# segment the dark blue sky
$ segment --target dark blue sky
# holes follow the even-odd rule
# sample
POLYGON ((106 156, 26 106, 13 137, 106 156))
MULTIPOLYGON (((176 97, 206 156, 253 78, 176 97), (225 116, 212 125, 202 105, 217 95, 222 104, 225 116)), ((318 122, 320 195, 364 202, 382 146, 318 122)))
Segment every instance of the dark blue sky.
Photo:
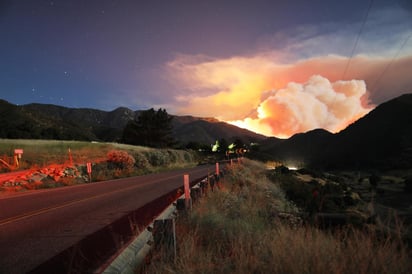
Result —
MULTIPOLYGON (((408 0, 391 1, 377 0, 353 0, 349 1, 317 0, 194 1, 190 0, 181 1, 81 0, 76 1, 2 0, 0 6, 0 97, 14 104, 47 103, 73 107, 86 107, 110 110, 120 106, 139 109, 155 106, 166 106, 173 112, 179 112, 182 96, 192 92, 192 97, 213 92, 213 87, 207 86, 194 89, 193 85, 179 79, 170 70, 183 61, 184 65, 237 58, 253 58, 257 56, 270 56, 274 63, 292 66, 307 59, 331 56, 339 56, 350 59, 365 54, 369 56, 387 58, 388 62, 395 58, 411 56, 412 41, 408 40, 412 27, 412 6, 408 0)), ((383 96, 382 89, 377 97, 387 99, 393 95, 383 96)), ((292 81, 304 81, 290 77, 292 81)), ((321 74, 320 70, 312 74, 321 74)))

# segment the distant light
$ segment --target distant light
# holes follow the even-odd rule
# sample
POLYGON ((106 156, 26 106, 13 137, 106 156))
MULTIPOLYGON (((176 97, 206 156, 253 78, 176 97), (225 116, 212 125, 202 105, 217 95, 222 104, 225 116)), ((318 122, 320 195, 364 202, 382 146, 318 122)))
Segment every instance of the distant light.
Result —
POLYGON ((216 143, 213 145, 212 146, 212 152, 217 152, 219 148, 219 143, 216 139, 216 143))
POLYGON ((288 169, 291 170, 297 170, 298 168, 294 166, 289 166, 288 169))

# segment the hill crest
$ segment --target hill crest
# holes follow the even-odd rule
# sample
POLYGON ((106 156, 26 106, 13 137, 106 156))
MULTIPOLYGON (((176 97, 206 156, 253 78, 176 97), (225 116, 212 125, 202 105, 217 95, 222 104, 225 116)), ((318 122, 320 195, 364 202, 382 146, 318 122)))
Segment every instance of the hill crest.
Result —
POLYGON ((282 161, 293 161, 305 165, 322 168, 408 168, 412 168, 412 94, 405 94, 379 105, 373 110, 338 133, 333 134, 321 129, 314 130, 304 133, 297 134, 281 142, 277 140, 266 141, 262 150, 282 161))
MULTIPOLYGON (((15 105, 1 99, 0 104, 2 115, 0 119, 0 124, 3 128, 0 131, 0 138, 45 139, 68 139, 94 141, 103 141, 116 142, 120 140, 124 128, 129 120, 136 119, 141 111, 134 111, 125 107, 119 107, 111 111, 105 111, 89 108, 71 108, 55 105, 34 103, 23 105, 15 105)), ((192 141, 208 144, 214 143, 216 140, 225 139, 232 142, 235 138, 246 142, 259 141, 265 139, 265 136, 234 126, 211 117, 206 117, 182 116, 172 115, 174 137, 182 144, 192 141)))

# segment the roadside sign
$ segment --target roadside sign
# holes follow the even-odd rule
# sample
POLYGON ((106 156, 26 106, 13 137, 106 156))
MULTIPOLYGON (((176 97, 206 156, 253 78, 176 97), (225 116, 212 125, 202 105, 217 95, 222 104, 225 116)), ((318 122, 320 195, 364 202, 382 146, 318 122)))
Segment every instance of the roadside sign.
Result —
POLYGON ((14 161, 16 166, 19 167, 19 159, 21 159, 23 153, 23 149, 15 149, 14 152, 14 161))

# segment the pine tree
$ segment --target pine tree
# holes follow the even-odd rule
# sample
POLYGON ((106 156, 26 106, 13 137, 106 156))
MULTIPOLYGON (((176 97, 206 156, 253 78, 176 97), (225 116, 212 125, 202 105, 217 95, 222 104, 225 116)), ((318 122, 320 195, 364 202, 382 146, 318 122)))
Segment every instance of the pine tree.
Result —
POLYGON ((124 129, 122 138, 123 142, 129 144, 147 146, 159 148, 171 147, 176 144, 172 134, 172 121, 173 117, 168 114, 166 110, 161 108, 156 111, 152 108, 146 111, 142 111, 136 119, 129 122, 124 129))

